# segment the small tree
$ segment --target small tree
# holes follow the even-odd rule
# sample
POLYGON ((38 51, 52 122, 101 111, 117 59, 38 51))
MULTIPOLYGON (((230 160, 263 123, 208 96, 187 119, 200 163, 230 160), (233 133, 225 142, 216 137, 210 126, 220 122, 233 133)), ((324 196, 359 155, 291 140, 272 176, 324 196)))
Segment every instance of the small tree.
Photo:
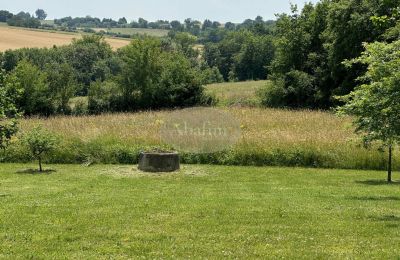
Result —
POLYGON ((39 164, 39 171, 43 173, 42 162, 43 156, 51 152, 56 148, 58 144, 58 140, 55 135, 44 129, 40 126, 33 128, 30 132, 26 133, 24 137, 24 141, 28 147, 33 157, 38 160, 39 164))
POLYGON ((359 86, 350 94, 341 98, 346 104, 338 109, 340 114, 347 114, 355 116, 356 131, 362 134, 367 143, 374 141, 382 141, 384 145, 388 147, 389 152, 388 167, 388 182, 392 182, 392 161, 393 147, 400 139, 400 40, 389 44, 376 42, 377 43, 365 44, 365 52, 362 53, 361 57, 344 63, 349 66, 355 63, 360 63, 368 66, 367 71, 359 80, 366 83, 359 86))

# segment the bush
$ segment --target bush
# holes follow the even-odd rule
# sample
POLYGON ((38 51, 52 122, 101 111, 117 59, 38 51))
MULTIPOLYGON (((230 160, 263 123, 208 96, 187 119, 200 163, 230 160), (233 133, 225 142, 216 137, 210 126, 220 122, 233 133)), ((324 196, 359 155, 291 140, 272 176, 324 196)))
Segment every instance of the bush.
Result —
POLYGON ((311 108, 315 102, 316 94, 316 89, 314 84, 315 80, 314 77, 302 71, 293 70, 283 75, 273 75, 272 83, 268 83, 260 92, 262 99, 262 104, 267 107, 273 107, 277 108, 281 107, 302 108, 311 108))
POLYGON ((88 108, 89 112, 94 114, 104 112, 109 112, 117 110, 118 106, 118 102, 120 101, 121 97, 120 90, 118 84, 114 82, 110 81, 101 82, 97 81, 91 84, 89 89, 88 96, 88 108))
POLYGON ((89 112, 88 105, 88 101, 83 97, 79 97, 74 101, 73 106, 71 106, 72 115, 79 116, 83 115, 87 115, 89 112))
POLYGON ((217 67, 211 67, 213 68, 206 67, 208 68, 202 69, 200 75, 202 84, 205 85, 216 83, 220 83, 224 82, 224 79, 222 75, 217 67))
POLYGON ((261 104, 266 107, 278 108, 283 107, 284 107, 285 104, 284 99, 286 91, 285 90, 283 86, 282 82, 278 82, 277 81, 273 82, 269 82, 262 88, 258 91, 258 94, 261 98, 261 104))

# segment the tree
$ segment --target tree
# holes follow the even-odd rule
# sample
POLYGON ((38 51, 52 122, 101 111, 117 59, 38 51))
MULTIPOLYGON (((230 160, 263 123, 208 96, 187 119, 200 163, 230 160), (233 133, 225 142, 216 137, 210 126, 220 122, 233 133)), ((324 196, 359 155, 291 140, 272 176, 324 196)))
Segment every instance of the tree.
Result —
POLYGON ((100 82, 102 81, 96 81, 91 84, 89 89, 88 96, 88 108, 91 113, 96 114, 104 112, 110 112, 117 111, 120 107, 118 103, 122 100, 121 99, 120 88, 116 82, 108 81, 100 82))
POLYGON ((134 40, 127 46, 121 49, 119 53, 123 62, 122 71, 119 77, 119 84, 122 89, 122 96, 124 109, 129 110, 133 110, 142 107, 147 107, 156 94, 154 90, 157 83, 157 79, 161 72, 160 56, 161 54, 161 42, 156 39, 148 38, 143 40, 134 40))
POLYGON ((202 102, 204 97, 203 88, 197 73, 191 66, 190 62, 182 53, 168 52, 163 52, 160 57, 160 61, 162 64, 161 72, 159 82, 156 87, 153 94, 152 107, 155 108, 167 108, 186 107, 190 107, 198 105, 202 102))
POLYGON ((224 27, 225 27, 226 30, 235 30, 236 26, 235 24, 231 22, 227 22, 224 27))
POLYGON ((203 22, 202 26, 202 30, 206 30, 206 29, 214 27, 213 26, 213 22, 207 19, 203 22))
POLYGON ((17 133, 18 129, 18 124, 17 120, 20 116, 16 106, 13 101, 20 95, 22 91, 18 86, 18 84, 13 77, 6 77, 3 71, 0 71, 0 149, 6 149, 12 137, 17 133))
POLYGON ((8 19, 7 20, 7 24, 11 26, 15 26, 33 28, 37 28, 39 27, 41 23, 40 23, 39 19, 33 17, 27 12, 21 12, 17 14, 8 19))
POLYGON ((41 126, 39 126, 34 128, 29 132, 24 135, 23 141, 28 147, 33 157, 38 160, 39 166, 39 172, 43 172, 42 164, 42 160, 44 156, 56 149, 58 144, 58 140, 56 136, 50 132, 46 130, 41 126))
POLYGON ((127 19, 124 17, 123 17, 119 19, 118 24, 122 24, 123 25, 127 24, 127 19))
POLYGON ((67 63, 75 70, 77 81, 84 87, 77 94, 83 95, 87 95, 88 88, 91 82, 97 80, 95 77, 96 73, 95 68, 96 63, 100 60, 108 59, 113 55, 112 50, 110 45, 106 42, 102 36, 95 35, 83 36, 82 39, 74 40, 72 44, 66 48, 66 55, 67 63))
POLYGON ((47 74, 47 78, 49 90, 53 106, 56 113, 67 114, 70 112, 69 101, 74 96, 77 86, 75 72, 69 64, 65 63, 60 64, 56 63, 51 63, 53 64, 49 64, 44 68, 47 74))
POLYGON ((196 59, 198 56, 198 52, 195 50, 194 45, 195 45, 197 41, 197 37, 190 34, 186 32, 177 32, 174 36, 173 38, 175 42, 176 42, 178 46, 180 51, 184 53, 188 58, 196 59))
POLYGON ((35 13, 37 18, 40 20, 45 20, 47 17, 47 13, 42 9, 37 9, 35 13))
POLYGON ((392 182, 392 158, 393 146, 400 141, 400 41, 396 41, 390 44, 377 42, 369 44, 365 44, 365 50, 360 57, 345 63, 349 66, 358 63, 367 65, 367 72, 358 79, 364 82, 348 95, 341 97, 341 100, 347 103, 338 109, 340 114, 349 114, 355 116, 356 131, 362 134, 366 143, 368 144, 374 141, 380 141, 389 148, 388 171, 388 182, 392 182))
POLYGON ((182 31, 184 28, 185 27, 181 24, 182 23, 176 20, 173 21, 172 20, 170 24, 172 29, 176 31, 182 31))
POLYGON ((0 22, 6 22, 13 17, 13 14, 5 10, 0 10, 0 22))
POLYGON ((139 27, 142 28, 148 28, 148 21, 143 18, 139 18, 138 21, 139 27))
POLYGON ((261 36, 251 35, 246 41, 243 45, 240 51, 235 55, 234 59, 233 70, 240 81, 252 79, 250 80, 256 80, 265 79, 268 73, 267 68, 270 66, 275 54, 275 50, 272 37, 268 36, 261 36))
POLYGON ((27 115, 35 115, 37 114, 48 115, 52 114, 53 110, 52 102, 49 89, 49 86, 47 82, 47 75, 39 68, 26 60, 22 60, 12 72, 11 76, 15 78, 19 85, 23 90, 22 96, 15 101, 19 109, 27 115))
MULTIPOLYGON (((180 107, 192 106, 201 103, 203 96, 203 91, 197 71, 193 69, 190 61, 182 52, 174 51, 164 50, 159 39, 151 38, 144 38, 146 39, 133 41, 130 45, 120 49, 119 54, 123 62, 122 71, 118 77, 118 81, 121 91, 123 107, 123 111, 130 111, 140 109, 154 109, 180 107)), ((104 90, 98 90, 99 93, 104 90)))

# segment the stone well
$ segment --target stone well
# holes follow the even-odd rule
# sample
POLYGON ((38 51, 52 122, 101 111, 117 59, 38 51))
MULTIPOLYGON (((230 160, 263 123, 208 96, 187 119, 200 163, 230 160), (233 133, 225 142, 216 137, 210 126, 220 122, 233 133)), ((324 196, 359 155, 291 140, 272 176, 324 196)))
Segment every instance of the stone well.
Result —
POLYGON ((140 154, 139 161, 139 170, 146 172, 172 172, 176 171, 180 169, 180 157, 178 153, 172 152, 144 152, 140 154))

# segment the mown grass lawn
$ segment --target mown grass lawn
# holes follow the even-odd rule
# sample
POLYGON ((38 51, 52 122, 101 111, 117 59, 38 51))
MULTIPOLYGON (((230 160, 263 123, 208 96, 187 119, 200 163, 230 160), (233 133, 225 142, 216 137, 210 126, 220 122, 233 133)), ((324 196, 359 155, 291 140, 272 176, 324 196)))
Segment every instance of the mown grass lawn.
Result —
POLYGON ((309 169, 196 166, 185 166, 179 174, 153 175, 139 173, 133 166, 107 166, 97 165, 89 168, 77 165, 53 165, 54 173, 38 175, 19 172, 36 165, 12 164, 1 164, 0 169, 0 258, 69 258, 82 259, 137 258, 223 258, 274 258, 278 257, 301 258, 398 258, 400 254, 400 184, 386 185, 384 172, 309 169))

